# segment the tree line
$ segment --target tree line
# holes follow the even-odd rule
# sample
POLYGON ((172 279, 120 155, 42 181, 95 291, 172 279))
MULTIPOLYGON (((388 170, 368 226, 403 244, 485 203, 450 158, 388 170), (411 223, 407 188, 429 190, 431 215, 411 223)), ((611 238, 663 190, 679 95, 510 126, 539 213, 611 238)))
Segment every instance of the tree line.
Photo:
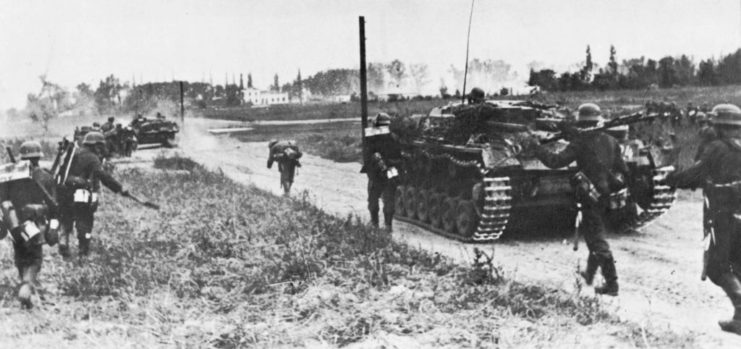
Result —
POLYGON ((531 70, 529 74, 528 85, 548 91, 610 90, 621 89, 645 89, 653 87, 667 88, 678 86, 713 86, 735 84, 741 83, 741 49, 717 59, 705 59, 696 63, 686 55, 681 55, 677 57, 667 56, 657 60, 642 57, 624 60, 619 64, 616 58, 616 48, 611 45, 609 59, 604 67, 597 67, 592 60, 591 49, 587 45, 585 61, 578 71, 558 73, 551 69, 531 70))

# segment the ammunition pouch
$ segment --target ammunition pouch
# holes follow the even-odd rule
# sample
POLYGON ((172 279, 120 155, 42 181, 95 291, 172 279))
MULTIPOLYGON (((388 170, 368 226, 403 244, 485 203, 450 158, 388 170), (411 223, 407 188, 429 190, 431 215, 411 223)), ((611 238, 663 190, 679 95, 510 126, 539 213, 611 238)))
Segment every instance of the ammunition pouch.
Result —
POLYGON ((591 181, 583 172, 579 171, 571 178, 571 183, 574 188, 575 199, 577 203, 580 203, 584 205, 595 205, 599 202, 602 195, 598 192, 596 187, 591 181))
POLYGON ((69 176, 66 180, 63 185, 66 189, 70 190, 77 189, 89 189, 90 187, 90 182, 85 179, 81 177, 75 176, 69 176))
POLYGON ((607 205, 608 209, 613 210, 619 210, 626 207, 628 198, 628 192, 627 188, 624 188, 610 194, 607 198, 607 205))

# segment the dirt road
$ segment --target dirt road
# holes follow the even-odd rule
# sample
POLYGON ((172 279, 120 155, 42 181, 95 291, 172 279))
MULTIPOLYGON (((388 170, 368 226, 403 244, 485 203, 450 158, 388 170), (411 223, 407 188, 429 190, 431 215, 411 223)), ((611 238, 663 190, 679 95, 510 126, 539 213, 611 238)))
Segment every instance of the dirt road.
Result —
MULTIPOLYGON (((732 313, 730 303, 720 289, 709 282, 701 282, 699 278, 701 269, 700 226, 701 205, 698 200, 685 199, 678 202, 670 212, 637 234, 611 237, 610 241, 617 261, 621 289, 619 298, 603 297, 602 304, 622 318, 641 324, 668 328, 679 333, 695 333, 699 338, 698 343, 706 343, 708 348, 727 347, 741 347, 741 337, 724 333, 718 329, 717 320, 731 317, 732 313)), ((570 243, 562 236, 521 239, 507 239, 484 249, 494 253, 496 262, 501 265, 508 276, 522 282, 540 282, 572 292, 585 292, 593 295, 591 288, 581 285, 575 272, 579 263, 583 264, 587 253, 584 244, 578 252, 572 252, 570 243)), ((239 183, 250 184, 277 194, 281 193, 277 169, 267 170, 266 165, 267 143, 242 143, 227 136, 214 136, 207 133, 208 127, 223 126, 223 122, 215 123, 205 120, 188 120, 179 151, 211 168, 219 168, 239 183)), ((307 154, 303 157, 292 195, 306 191, 316 204, 327 211, 343 216, 352 214, 367 220, 365 187, 368 180, 359 171, 359 165, 355 163, 337 163, 307 154)), ((395 224, 395 237, 412 245, 445 255, 461 263, 470 263, 473 259, 473 246, 442 238, 410 225, 399 222, 395 224)), ((140 154, 146 157, 157 151, 150 151, 140 154)))

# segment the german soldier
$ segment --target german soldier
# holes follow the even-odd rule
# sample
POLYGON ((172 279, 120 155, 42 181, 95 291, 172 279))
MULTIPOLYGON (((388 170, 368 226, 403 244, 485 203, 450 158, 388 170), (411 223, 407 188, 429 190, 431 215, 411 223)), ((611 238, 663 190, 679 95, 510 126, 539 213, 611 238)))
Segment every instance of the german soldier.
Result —
POLYGON ((103 124, 100 128, 101 130, 104 134, 114 129, 114 121, 115 121, 114 117, 109 117, 107 120, 107 122, 103 124))
POLYGON ((114 192, 128 197, 128 191, 123 189, 122 185, 114 178, 103 170, 100 159, 103 155, 105 144, 105 137, 98 132, 89 132, 82 141, 83 146, 75 151, 70 160, 61 171, 66 174, 59 189, 61 217, 61 223, 63 230, 62 240, 59 247, 60 253, 65 257, 69 256, 69 236, 74 226, 77 231, 79 253, 81 257, 89 254, 94 218, 94 213, 97 209, 100 182, 114 192))
POLYGON ((387 230, 391 231, 394 212, 394 199, 398 174, 398 167, 401 162, 401 149, 398 141, 389 129, 390 123, 390 116, 385 113, 380 113, 375 117, 374 126, 370 131, 374 134, 366 134, 367 157, 360 172, 368 175, 368 207, 371 219, 371 224, 376 227, 379 225, 379 198, 383 203, 384 222, 387 230))
MULTIPOLYGON (((586 269, 580 273, 588 285, 592 284, 597 269, 601 268, 605 281, 603 285, 595 288, 595 293, 616 296, 618 291, 617 273, 613 256, 606 238, 605 218, 610 200, 615 197, 614 193, 621 192, 625 187, 625 180, 628 169, 622 158, 620 146, 616 139, 604 132, 576 132, 575 137, 563 151, 554 154, 541 147, 535 149, 535 156, 550 168, 558 168, 566 166, 575 161, 579 172, 574 179, 577 202, 581 204, 582 221, 579 229, 586 242, 589 252, 586 269)), ((587 103, 579 106, 576 119, 578 127, 593 127, 605 121, 597 104, 587 103)))
POLYGON ((471 91, 468 97, 468 100, 469 104, 479 104, 484 102, 485 100, 485 93, 481 88, 475 87, 471 90, 471 91))
POLYGON ((43 250, 42 245, 46 243, 53 245, 59 240, 55 232, 60 223, 55 219, 57 212, 55 184, 52 175, 39 167, 39 160, 42 155, 41 145, 34 141, 27 141, 20 146, 21 159, 29 161, 27 165, 18 164, 21 168, 26 165, 30 171, 30 176, 29 180, 5 183, 0 189, 0 197, 4 197, 2 204, 2 213, 3 219, 0 225, 0 238, 4 237, 9 231, 13 242, 15 261, 21 283, 18 294, 19 299, 22 305, 28 308, 32 307, 31 297, 34 290, 38 285, 38 275, 41 269, 43 258, 43 250))
POLYGON ((718 134, 718 139, 711 141, 693 166, 684 170, 672 173, 667 178, 667 183, 682 188, 692 188, 703 187, 709 206, 706 212, 711 223, 705 270, 711 281, 723 289, 730 299, 735 310, 732 320, 718 322, 723 330, 741 335, 741 283, 738 278, 741 271, 741 258, 738 248, 741 238, 740 224, 741 210, 741 109, 731 104, 721 104, 714 107, 711 113, 712 120, 718 134))
POLYGON ((271 140, 268 145, 269 149, 269 154, 267 164, 267 168, 270 169, 275 161, 277 161, 279 166, 279 171, 281 175, 281 180, 280 182, 286 196, 290 194, 290 189, 294 180, 296 167, 301 167, 299 160, 302 154, 295 142, 291 141, 285 141, 271 140))

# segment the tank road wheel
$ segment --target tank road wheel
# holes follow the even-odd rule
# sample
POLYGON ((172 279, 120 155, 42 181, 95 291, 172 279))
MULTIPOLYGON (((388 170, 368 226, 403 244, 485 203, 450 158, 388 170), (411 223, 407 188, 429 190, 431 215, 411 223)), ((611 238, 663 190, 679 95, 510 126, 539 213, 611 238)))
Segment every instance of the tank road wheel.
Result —
POLYGON ((415 203, 417 190, 412 186, 410 186, 405 188, 404 194, 403 201, 405 208, 406 213, 408 218, 415 219, 416 217, 416 207, 415 203))
POLYGON ((406 207, 404 203, 404 192, 406 188, 406 186, 400 185, 395 189, 395 212, 398 216, 402 217, 406 217, 406 207))
POLYGON ((428 197, 428 217, 429 221, 433 227, 438 228, 442 228, 442 215, 443 211, 441 210, 442 206, 442 201, 444 200, 445 196, 442 194, 434 191, 430 191, 428 197))
POLYGON ((429 211, 428 203, 428 199, 430 194, 430 190, 422 189, 417 192, 415 201, 416 211, 417 216, 420 222, 428 222, 429 220, 428 209, 429 211))
POLYGON ((464 237, 468 238, 472 236, 475 230, 477 225, 478 217, 473 203, 469 200, 463 200, 458 204, 457 209, 456 226, 459 234, 464 237))
POLYGON ((450 234, 455 234, 457 225, 456 221, 457 213, 457 199, 449 197, 445 197, 441 202, 440 206, 442 226, 445 231, 450 234))

